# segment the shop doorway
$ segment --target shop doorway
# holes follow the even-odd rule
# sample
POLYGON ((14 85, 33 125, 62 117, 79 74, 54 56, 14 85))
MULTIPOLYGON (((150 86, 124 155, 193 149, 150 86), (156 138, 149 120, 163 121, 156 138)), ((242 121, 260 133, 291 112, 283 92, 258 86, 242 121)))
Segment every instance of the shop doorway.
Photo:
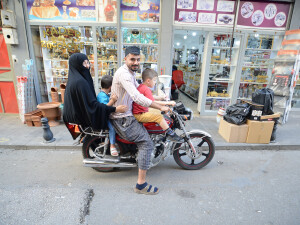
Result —
MULTIPOLYGON (((173 55, 173 75, 175 74, 174 70, 182 71, 183 78, 184 84, 180 86, 178 93, 178 100, 184 102, 187 107, 191 108, 196 115, 198 114, 197 105, 198 100, 199 96, 199 89, 200 85, 202 64, 203 60, 204 46, 205 39, 207 32, 203 31, 195 30, 174 30, 173 55)), ((177 98, 175 93, 175 98, 177 98)), ((174 77, 173 82, 174 84, 174 77)))

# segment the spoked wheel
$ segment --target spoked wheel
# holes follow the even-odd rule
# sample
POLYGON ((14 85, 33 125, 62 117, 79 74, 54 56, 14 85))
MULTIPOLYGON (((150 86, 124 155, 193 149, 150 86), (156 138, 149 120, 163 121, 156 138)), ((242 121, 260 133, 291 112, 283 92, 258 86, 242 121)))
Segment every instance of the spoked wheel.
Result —
MULTIPOLYGON (((96 156, 103 154, 104 148, 104 144, 105 138, 101 138, 96 136, 88 136, 85 140, 83 144, 82 149, 83 158, 87 158, 91 159, 96 158, 96 156)), ((91 167, 94 169, 99 172, 110 172, 114 170, 114 167, 91 167)))
POLYGON ((182 143, 178 143, 175 147, 175 150, 173 154, 174 159, 178 165, 185 169, 192 170, 196 170, 201 168, 205 166, 211 161, 214 156, 215 151, 215 147, 213 141, 210 137, 207 137, 200 133, 192 133, 194 134, 190 134, 191 140, 195 149, 197 153, 196 157, 193 155, 190 147, 188 143, 186 142, 182 143))

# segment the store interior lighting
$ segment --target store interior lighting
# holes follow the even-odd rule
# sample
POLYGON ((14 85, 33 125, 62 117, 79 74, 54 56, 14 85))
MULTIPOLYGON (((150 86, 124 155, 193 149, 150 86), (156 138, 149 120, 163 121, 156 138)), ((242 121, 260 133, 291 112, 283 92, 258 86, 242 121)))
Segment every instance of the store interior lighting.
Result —
POLYGON ((187 39, 187 35, 184 35, 184 39, 187 39))
POLYGON ((175 44, 178 46, 181 44, 178 42, 175 44))
POLYGON ((193 31, 192 36, 196 36, 196 34, 198 33, 194 32, 193 31))

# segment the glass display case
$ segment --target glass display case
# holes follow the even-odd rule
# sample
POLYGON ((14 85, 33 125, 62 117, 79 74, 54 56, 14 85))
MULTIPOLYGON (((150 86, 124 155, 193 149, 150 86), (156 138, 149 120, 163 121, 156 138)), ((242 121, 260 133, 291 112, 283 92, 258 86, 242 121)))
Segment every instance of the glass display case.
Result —
POLYGON ((157 70, 158 66, 157 66, 159 59, 158 60, 159 54, 159 29, 155 28, 122 28, 122 59, 124 59, 125 55, 125 49, 129 46, 137 46, 141 49, 140 69, 137 73, 136 79, 140 79, 141 77, 141 72, 146 68, 151 68, 158 72, 157 70))
POLYGON ((43 59, 44 67, 45 78, 48 96, 49 101, 51 101, 51 96, 50 91, 52 87, 56 87, 59 89, 60 83, 67 83, 69 69, 68 60, 71 54, 78 52, 86 54, 91 64, 91 72, 93 79, 95 75, 94 63, 93 33, 91 27, 65 26, 39 26, 40 33, 41 47, 43 59))
POLYGON ((101 77, 105 75, 109 75, 113 76, 113 75, 116 71, 118 68, 118 64, 117 43, 117 28, 115 27, 97 27, 96 29, 97 45, 97 61, 98 77, 101 81, 101 77))
POLYGON ((239 54, 239 49, 241 41, 242 35, 235 35, 233 37, 229 34, 210 33, 206 45, 207 49, 206 53, 205 66, 202 70, 203 77, 201 81, 202 88, 201 89, 201 101, 198 107, 199 107, 200 114, 209 114, 210 112, 214 113, 221 107, 226 108, 231 102, 233 95, 234 81, 236 77, 237 65, 239 54))
POLYGON ((180 89, 181 91, 187 95, 193 100, 196 102, 198 101, 199 90, 200 80, 200 72, 201 68, 199 68, 199 49, 187 49, 186 54, 186 58, 187 66, 184 71, 184 76, 183 76, 185 84, 180 89))
POLYGON ((249 34, 246 41, 246 48, 242 68, 238 93, 238 100, 251 100, 252 94, 256 89, 260 89, 266 87, 269 83, 272 72, 274 65, 274 59, 280 47, 280 44, 282 40, 281 36, 268 35, 256 34, 249 34))

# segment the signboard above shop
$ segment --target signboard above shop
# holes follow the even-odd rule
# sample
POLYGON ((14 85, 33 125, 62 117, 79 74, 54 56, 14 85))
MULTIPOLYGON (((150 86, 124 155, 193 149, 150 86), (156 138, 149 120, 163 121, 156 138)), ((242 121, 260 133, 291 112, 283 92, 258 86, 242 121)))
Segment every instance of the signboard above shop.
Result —
POLYGON ((199 25, 233 26, 234 22, 234 17, 237 16, 237 26, 242 28, 269 28, 281 30, 284 30, 286 26, 290 8, 290 2, 260 1, 239 1, 239 6, 237 11, 236 9, 236 5, 238 1, 230 0, 175 0, 175 15, 174 20, 175 24, 188 23, 199 25))
POLYGON ((284 30, 286 26, 290 7, 290 3, 267 2, 247 1, 240 1, 237 25, 240 27, 248 27, 265 28, 280 29, 284 30))
POLYGON ((121 0, 121 22, 130 23, 159 23, 160 21, 160 0, 150 0, 152 1, 146 0, 121 0))
POLYGON ((80 22, 89 21, 96 21, 104 23, 108 23, 117 22, 117 0, 27 0, 27 5, 29 20, 34 21, 76 21, 80 22))
POLYGON ((229 0, 225 1, 221 0, 176 0, 175 5, 175 17, 174 19, 175 23, 192 23, 204 25, 214 25, 229 26, 233 26, 234 20, 234 11, 236 2, 233 0, 229 0))
POLYGON ((95 0, 27 0, 27 5, 29 20, 49 20, 54 21, 52 20, 65 21, 96 21, 96 13, 95 0))

